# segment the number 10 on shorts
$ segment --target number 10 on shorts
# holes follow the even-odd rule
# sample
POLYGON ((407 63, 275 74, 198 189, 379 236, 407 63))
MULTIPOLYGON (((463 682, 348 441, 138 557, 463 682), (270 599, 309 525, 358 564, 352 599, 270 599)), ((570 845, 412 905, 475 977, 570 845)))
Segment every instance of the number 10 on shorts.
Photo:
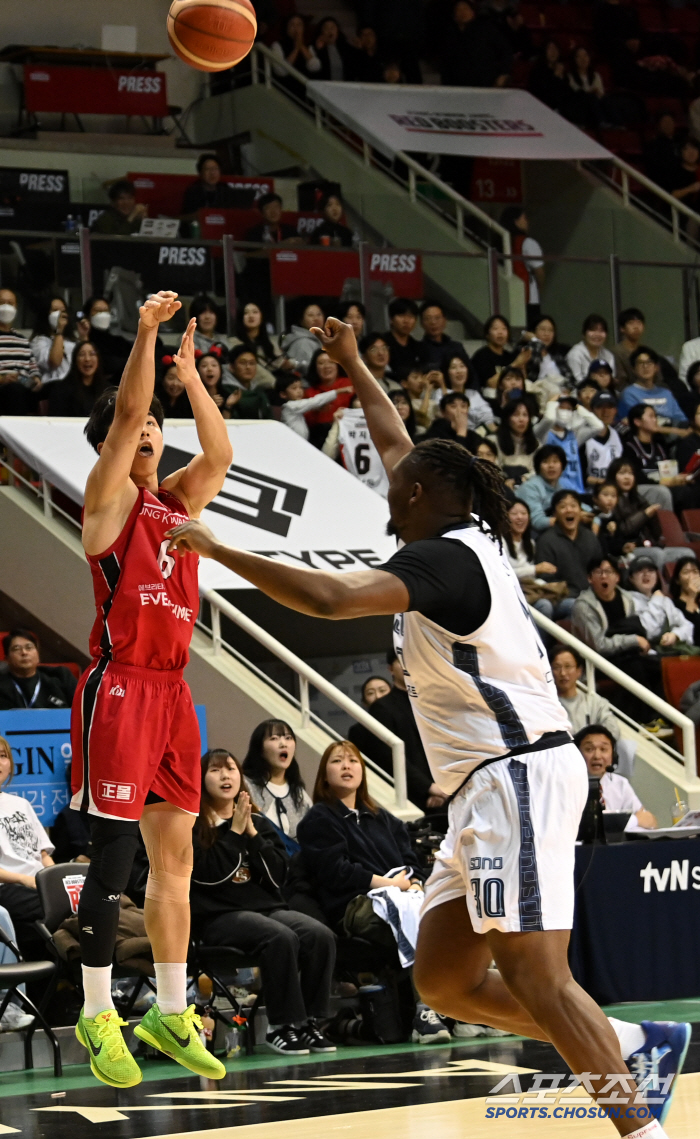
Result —
POLYGON ((494 877, 486 879, 482 882, 480 878, 472 878, 470 882, 473 894, 478 918, 486 917, 495 918, 505 916, 504 899, 504 884, 501 878, 494 877))

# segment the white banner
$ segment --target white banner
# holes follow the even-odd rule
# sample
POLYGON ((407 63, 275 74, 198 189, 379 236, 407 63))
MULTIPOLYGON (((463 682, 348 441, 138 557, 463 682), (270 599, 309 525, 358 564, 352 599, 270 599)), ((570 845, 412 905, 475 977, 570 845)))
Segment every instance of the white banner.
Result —
POLYGON ((314 81, 309 84, 316 100, 336 118, 355 131, 359 123, 375 147, 391 158, 399 151, 510 159, 566 160, 590 160, 610 157, 608 151, 526 91, 513 89, 419 86, 383 86, 367 84, 314 81))
MULTIPOLYGON (((388 512, 385 500, 280 422, 234 421, 227 425, 235 454, 221 493, 204 513, 203 519, 225 544, 299 565, 338 571, 355 571, 378 565, 396 552, 396 542, 385 534, 388 512)), ((78 504, 82 504, 86 479, 97 458, 83 436, 84 419, 0 417, 0 439, 20 458, 78 504)), ((193 421, 166 423, 164 429, 165 449, 160 474, 181 468, 200 449, 193 421)), ((231 589, 253 587, 214 561, 200 560, 200 588, 231 589)))

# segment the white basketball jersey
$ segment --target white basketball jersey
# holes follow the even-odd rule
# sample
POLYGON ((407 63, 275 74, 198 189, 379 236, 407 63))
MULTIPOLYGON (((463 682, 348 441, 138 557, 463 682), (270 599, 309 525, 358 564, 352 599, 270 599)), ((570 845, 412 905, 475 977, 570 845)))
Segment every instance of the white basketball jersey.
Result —
POLYGON ((622 455, 622 443, 616 430, 611 428, 606 443, 595 437, 586 441, 585 450, 588 474, 593 477, 600 478, 605 478, 610 464, 622 455))
POLYGON ((566 713, 558 699, 549 663, 516 576, 495 542, 475 526, 452 530, 442 536, 461 541, 477 555, 487 578, 491 595, 491 609, 485 622, 474 632, 462 637, 449 632, 417 612, 398 614, 394 623, 394 646, 403 667, 416 721, 435 782, 448 794, 456 790, 472 770, 485 760, 506 755, 514 748, 537 742, 545 733, 571 730, 566 713))
POLYGON ((386 498, 389 486, 389 481, 378 452, 371 439, 364 413, 361 409, 346 409, 339 425, 339 441, 342 460, 346 469, 363 483, 386 498))

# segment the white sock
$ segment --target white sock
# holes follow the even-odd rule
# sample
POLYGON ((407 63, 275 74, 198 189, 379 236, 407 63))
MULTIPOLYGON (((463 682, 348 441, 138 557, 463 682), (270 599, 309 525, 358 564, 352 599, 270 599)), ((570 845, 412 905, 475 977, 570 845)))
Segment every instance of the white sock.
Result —
POLYGON ((628 1133, 625 1139, 668 1139, 667 1134, 656 1119, 655 1119, 643 1125, 632 1133, 628 1133))
POLYGON ((89 1019, 93 1019, 100 1013, 108 1009, 114 1008, 111 992, 112 965, 104 967, 89 967, 82 964, 82 976, 85 1001, 84 1006, 84 1014, 89 1019))
POLYGON ((187 1006, 187 1000, 186 995, 187 985, 186 962, 167 963, 155 963, 157 1002, 160 1012, 164 1015, 178 1015, 184 1012, 187 1006))
POLYGON ((607 1017, 608 1021, 616 1033, 620 1046, 623 1059, 626 1061, 632 1053, 644 1047, 646 1039, 645 1033, 641 1025, 625 1022, 612 1017, 607 1017))

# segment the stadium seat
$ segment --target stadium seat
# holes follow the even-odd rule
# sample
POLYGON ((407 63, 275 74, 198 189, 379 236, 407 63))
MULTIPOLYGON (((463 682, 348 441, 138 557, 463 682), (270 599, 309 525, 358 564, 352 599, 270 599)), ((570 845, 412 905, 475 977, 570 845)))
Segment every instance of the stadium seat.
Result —
POLYGON ((667 546, 672 546, 679 547, 688 545, 696 557, 700 557, 700 542, 689 542, 684 532, 678 519, 673 511, 660 510, 657 515, 665 541, 667 546))
MULTIPOLYGON (((661 661, 663 686, 665 699, 675 708, 679 707, 681 698, 688 687, 700 679, 700 656, 678 656, 676 657, 663 657, 661 661)), ((674 726, 675 745, 682 754, 682 733, 680 727, 674 726)), ((696 729, 696 749, 700 757, 700 729, 696 729)))
POLYGON ((6 659, 3 644, 4 637, 6 636, 8 631, 0 631, 0 661, 4 661, 6 659))
POLYGON ((685 43, 686 34, 697 35, 700 31, 700 12, 693 8, 675 8, 668 11, 668 20, 669 30, 683 34, 685 43))
POLYGON ((694 509, 690 510, 682 511, 682 522, 686 532, 700 534, 700 509, 694 509))

